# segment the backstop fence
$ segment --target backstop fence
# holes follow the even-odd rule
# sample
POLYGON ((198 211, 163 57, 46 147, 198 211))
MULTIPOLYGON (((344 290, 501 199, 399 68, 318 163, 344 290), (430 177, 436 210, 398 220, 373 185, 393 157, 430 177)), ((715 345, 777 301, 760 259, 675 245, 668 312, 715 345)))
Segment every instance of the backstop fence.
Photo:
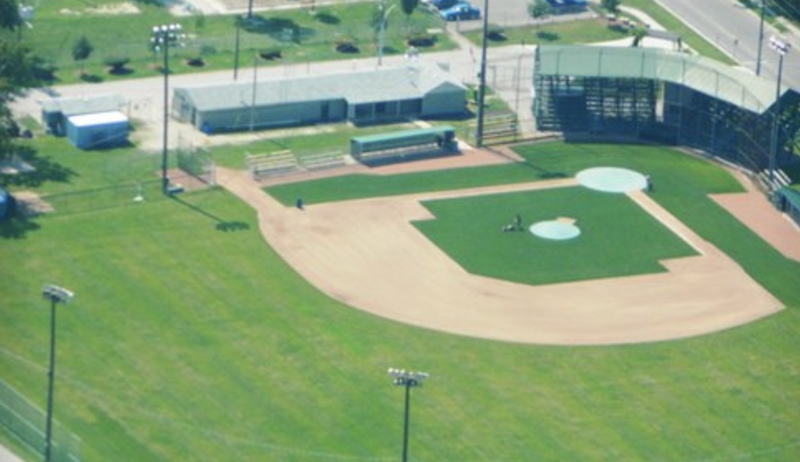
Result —
MULTIPOLYGON (((46 417, 45 413, 4 381, 0 380, 0 427, 8 431, 16 440, 36 454, 43 455, 45 444, 45 430, 46 417)), ((54 421, 51 451, 51 460, 55 462, 80 462, 79 450, 81 441, 77 436, 67 431, 54 421)))

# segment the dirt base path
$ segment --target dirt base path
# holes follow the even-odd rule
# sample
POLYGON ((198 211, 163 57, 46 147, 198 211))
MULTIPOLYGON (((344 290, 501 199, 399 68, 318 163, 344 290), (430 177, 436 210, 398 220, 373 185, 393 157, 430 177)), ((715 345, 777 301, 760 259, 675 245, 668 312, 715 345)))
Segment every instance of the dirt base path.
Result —
POLYGON ((796 261, 800 262, 800 232, 790 219, 775 209, 764 196, 763 194, 757 191, 749 191, 745 193, 724 194, 712 195, 711 198, 754 232, 771 245, 783 255, 796 261))
POLYGON ((665 261, 668 273, 540 286, 530 286, 468 274, 410 224, 414 220, 432 218, 419 201, 440 198, 570 186, 576 183, 571 179, 386 198, 378 198, 309 206, 303 211, 282 205, 261 190, 261 185, 244 172, 219 169, 218 182, 258 211, 260 229, 268 243, 298 272, 329 296, 358 309, 404 323, 455 334, 513 342, 566 345, 635 343, 683 338, 731 328, 771 314, 781 309, 781 303, 753 281, 736 263, 680 223, 645 194, 635 193, 630 197, 697 249, 701 256, 665 261))

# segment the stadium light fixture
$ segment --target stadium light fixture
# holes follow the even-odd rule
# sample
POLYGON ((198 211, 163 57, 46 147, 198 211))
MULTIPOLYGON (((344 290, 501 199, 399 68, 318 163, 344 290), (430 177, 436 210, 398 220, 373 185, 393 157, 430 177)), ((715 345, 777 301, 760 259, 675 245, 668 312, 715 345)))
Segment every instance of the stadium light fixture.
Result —
POLYGON ((407 462, 408 452, 409 421, 410 411, 410 389, 416 387, 421 387, 424 380, 429 378, 429 374, 425 372, 413 371, 407 371, 402 369, 388 368, 388 374, 393 380, 394 386, 401 386, 405 388, 404 430, 403 437, 402 462, 407 462))
POLYGON ((51 458, 52 438, 53 394, 54 390, 55 352, 55 343, 56 307, 59 303, 66 304, 70 302, 74 296, 73 292, 61 287, 53 285, 46 285, 42 291, 42 297, 50 302, 51 311, 50 322, 50 352, 48 374, 48 389, 45 438, 44 458, 45 462, 50 462, 51 458))
POLYGON ((775 171, 777 167, 777 156, 779 140, 779 129, 781 86, 784 56, 789 52, 792 45, 772 35, 769 40, 769 46, 778 54, 779 58, 778 72, 776 82, 776 87, 775 108, 774 113, 771 140, 771 146, 769 160, 769 181, 774 188, 775 180, 775 171))
POLYGON ((164 77, 164 97, 163 120, 162 172, 162 192, 167 195, 169 191, 168 164, 168 131, 169 109, 169 54, 168 50, 172 47, 184 46, 185 37, 180 24, 157 25, 152 28, 150 40, 151 49, 155 52, 163 51, 163 61, 162 70, 164 77))

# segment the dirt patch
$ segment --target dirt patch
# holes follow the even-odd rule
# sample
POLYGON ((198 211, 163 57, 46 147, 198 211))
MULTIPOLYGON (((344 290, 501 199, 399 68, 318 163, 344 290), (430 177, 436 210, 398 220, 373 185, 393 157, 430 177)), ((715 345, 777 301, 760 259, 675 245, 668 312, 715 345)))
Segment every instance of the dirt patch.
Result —
POLYGON ((39 195, 30 191, 20 191, 13 193, 13 196, 16 201, 17 211, 24 216, 32 216, 52 212, 54 211, 54 207, 49 203, 41 199, 39 195))
POLYGON ((769 202, 762 193, 755 191, 745 193, 712 195, 711 198, 764 240, 786 257, 800 262, 800 229, 786 216, 775 209, 769 202))
POLYGON ((81 11, 64 8, 58 11, 64 15, 69 15, 76 16, 84 14, 95 15, 124 15, 137 14, 142 13, 134 3, 128 2, 121 2, 123 3, 105 4, 95 7, 88 7, 81 11))

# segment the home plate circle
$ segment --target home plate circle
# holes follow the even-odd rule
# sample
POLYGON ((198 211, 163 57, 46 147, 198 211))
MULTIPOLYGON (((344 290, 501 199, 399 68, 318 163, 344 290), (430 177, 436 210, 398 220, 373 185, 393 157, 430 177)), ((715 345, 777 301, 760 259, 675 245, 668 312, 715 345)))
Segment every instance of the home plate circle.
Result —
POLYGON ((580 228, 576 227, 574 220, 562 219, 556 219, 558 220, 541 221, 532 225, 529 229, 532 234, 545 239, 556 240, 567 240, 577 238, 581 233, 580 228))

